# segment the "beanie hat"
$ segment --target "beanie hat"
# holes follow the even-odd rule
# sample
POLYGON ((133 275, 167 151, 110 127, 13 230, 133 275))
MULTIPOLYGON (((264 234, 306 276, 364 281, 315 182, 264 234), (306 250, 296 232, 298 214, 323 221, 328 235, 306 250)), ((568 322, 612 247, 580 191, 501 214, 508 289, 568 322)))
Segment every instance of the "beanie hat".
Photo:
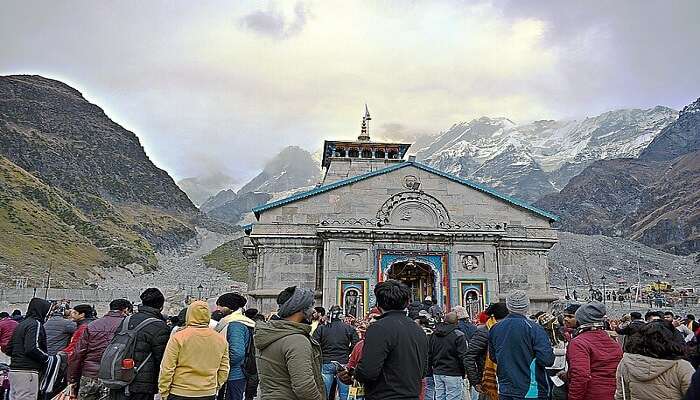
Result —
POLYGON ((583 305, 576 311, 575 316, 576 320, 581 324, 586 324, 599 322, 603 322, 606 315, 607 314, 606 307, 602 302, 595 301, 583 305))
POLYGON ((216 305, 230 309, 231 311, 235 311, 243 307, 248 301, 241 295, 237 293, 226 293, 217 298, 216 305))
POLYGON ((507 308, 511 313, 515 313, 525 315, 528 311, 530 303, 530 300, 526 292, 521 290, 516 290, 507 295, 506 300, 506 304, 507 308))
POLYGON ((574 315, 576 312, 581 306, 580 304, 575 303, 571 303, 563 310, 563 314, 567 314, 574 315))
POLYGON ((504 303, 500 302, 490 304, 486 310, 486 314, 493 317, 497 320, 500 320, 506 317, 509 313, 508 309, 504 303))

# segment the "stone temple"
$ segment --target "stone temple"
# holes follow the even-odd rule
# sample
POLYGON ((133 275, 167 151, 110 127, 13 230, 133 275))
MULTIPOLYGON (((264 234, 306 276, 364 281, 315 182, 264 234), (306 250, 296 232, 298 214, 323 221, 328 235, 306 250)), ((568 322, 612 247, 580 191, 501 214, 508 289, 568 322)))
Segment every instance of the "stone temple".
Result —
POLYGON ((524 202, 499 193, 487 187, 416 162, 414 157, 405 158, 409 144, 372 142, 368 133, 370 115, 366 111, 361 134, 356 141, 325 141, 322 163, 324 174, 322 182, 316 188, 252 209, 258 221, 245 227, 244 251, 251 264, 249 272, 249 306, 268 312, 276 309, 276 296, 283 288, 294 285, 315 289, 319 306, 341 305, 347 314, 364 315, 374 304, 372 289, 376 283, 388 279, 400 279, 411 288, 414 300, 423 300, 427 295, 447 309, 463 304, 473 315, 512 290, 519 288, 529 292, 533 309, 544 309, 554 299, 549 290, 548 252, 557 241, 557 231, 551 227, 557 217, 524 202))

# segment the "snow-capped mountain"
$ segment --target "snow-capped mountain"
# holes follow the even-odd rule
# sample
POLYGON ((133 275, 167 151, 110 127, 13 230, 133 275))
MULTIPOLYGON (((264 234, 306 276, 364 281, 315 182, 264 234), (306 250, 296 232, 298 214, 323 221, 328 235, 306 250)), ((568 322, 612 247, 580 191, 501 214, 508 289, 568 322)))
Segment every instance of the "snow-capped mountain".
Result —
POLYGON ((559 121, 545 120, 519 125, 506 118, 482 118, 456 124, 446 131, 441 132, 431 144, 417 151, 417 158, 439 169, 486 184, 502 192, 530 201, 534 201, 546 194, 558 191, 571 179, 596 160, 618 158, 635 158, 654 139, 662 129, 677 119, 679 112, 666 107, 658 106, 650 109, 627 109, 612 111, 580 120, 559 121))

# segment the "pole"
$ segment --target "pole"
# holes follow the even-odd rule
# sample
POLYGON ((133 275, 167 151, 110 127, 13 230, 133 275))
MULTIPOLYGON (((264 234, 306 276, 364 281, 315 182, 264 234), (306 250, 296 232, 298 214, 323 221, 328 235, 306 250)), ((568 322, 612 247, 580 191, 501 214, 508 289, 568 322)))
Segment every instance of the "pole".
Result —
POLYGON ((606 304, 606 298, 605 281, 605 276, 603 276, 601 277, 602 285, 602 291, 603 303, 606 304))
POLYGON ((47 279, 46 283, 45 294, 44 299, 47 300, 48 298, 48 293, 50 285, 51 274, 52 268, 52 261, 50 261, 50 264, 48 270, 47 279))
POLYGON ((640 300, 641 288, 641 277, 639 261, 637 258, 636 264, 637 262, 638 281, 637 289, 636 291, 635 302, 637 302, 637 304, 640 300))
POLYGON ((565 275, 564 280, 565 278, 566 295, 566 300, 568 300, 570 299, 568 283, 568 276, 565 275))

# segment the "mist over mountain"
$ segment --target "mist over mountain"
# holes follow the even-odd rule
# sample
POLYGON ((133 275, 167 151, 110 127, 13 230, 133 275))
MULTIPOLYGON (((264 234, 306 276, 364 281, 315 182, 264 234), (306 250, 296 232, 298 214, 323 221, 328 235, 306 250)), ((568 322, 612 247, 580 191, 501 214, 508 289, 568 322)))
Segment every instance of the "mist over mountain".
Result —
POLYGON ((321 179, 320 160, 309 152, 296 146, 290 146, 285 148, 271 160, 266 163, 264 169, 250 181, 236 192, 232 190, 224 190, 211 197, 201 205, 201 210, 214 219, 228 223, 237 223, 256 206, 263 204, 282 194, 286 194, 300 190, 307 187, 316 185, 321 179))
POLYGON ((200 206, 208 199, 223 190, 235 187, 238 181, 235 178, 218 171, 212 171, 210 175, 185 178, 178 181, 177 184, 180 189, 184 191, 196 206, 200 206))

